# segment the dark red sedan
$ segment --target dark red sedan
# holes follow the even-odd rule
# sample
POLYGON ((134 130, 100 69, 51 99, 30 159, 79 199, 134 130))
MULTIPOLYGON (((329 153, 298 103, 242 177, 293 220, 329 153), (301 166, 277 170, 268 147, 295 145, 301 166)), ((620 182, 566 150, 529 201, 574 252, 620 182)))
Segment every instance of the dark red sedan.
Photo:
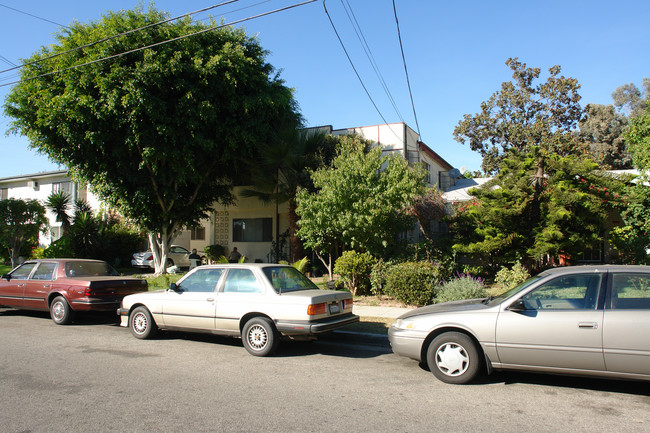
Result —
POLYGON ((25 262, 0 278, 0 306, 4 306, 22 309, 49 311, 52 319, 57 324, 70 324, 76 311, 113 311, 120 306, 122 298, 127 295, 148 290, 147 281, 138 278, 122 277, 107 263, 99 260, 71 259, 38 259, 25 262))

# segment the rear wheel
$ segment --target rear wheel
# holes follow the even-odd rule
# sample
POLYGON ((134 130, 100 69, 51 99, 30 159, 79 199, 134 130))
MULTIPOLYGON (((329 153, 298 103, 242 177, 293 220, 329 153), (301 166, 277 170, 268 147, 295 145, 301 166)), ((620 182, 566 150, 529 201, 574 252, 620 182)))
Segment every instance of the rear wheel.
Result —
POLYGON ((262 317, 256 317, 251 319, 244 325, 242 337, 244 347, 251 354, 255 356, 267 356, 271 354, 276 350, 279 343, 279 335, 273 324, 269 319, 262 317))
POLYGON ((73 312, 65 298, 62 296, 57 296, 50 305, 50 314, 52 319, 56 324, 61 325, 66 325, 71 323, 73 316, 73 312))
POLYGON ((129 327, 132 333, 136 338, 145 339, 153 337, 156 333, 158 329, 148 309, 142 306, 134 309, 129 316, 129 327))
POLYGON ((446 383, 457 384, 462 384, 470 382, 477 376, 481 362, 479 352, 473 340, 465 334, 458 332, 446 332, 436 337, 431 343, 427 351, 427 363, 432 373, 440 380, 446 383))

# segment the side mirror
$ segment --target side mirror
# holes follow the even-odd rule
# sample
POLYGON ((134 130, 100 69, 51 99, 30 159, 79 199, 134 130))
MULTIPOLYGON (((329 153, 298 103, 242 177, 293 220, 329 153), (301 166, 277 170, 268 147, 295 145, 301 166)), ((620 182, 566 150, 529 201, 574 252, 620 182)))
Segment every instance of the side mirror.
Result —
POLYGON ((179 292, 180 290, 177 284, 175 283, 171 283, 169 289, 175 292, 179 292))
POLYGON ((507 308, 510 311, 517 312, 521 312, 527 310, 523 299, 519 298, 507 308))
POLYGON ((5 279, 8 281, 10 281, 11 277, 11 275, 9 274, 5 274, 0 278, 5 279))

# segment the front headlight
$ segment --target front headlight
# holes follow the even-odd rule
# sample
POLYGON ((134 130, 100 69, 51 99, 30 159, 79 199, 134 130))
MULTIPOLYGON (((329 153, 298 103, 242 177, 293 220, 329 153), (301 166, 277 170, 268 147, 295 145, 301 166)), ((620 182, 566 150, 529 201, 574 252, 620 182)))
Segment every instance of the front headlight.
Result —
POLYGON ((416 325, 416 324, 415 320, 407 318, 405 319, 398 319, 394 321, 393 326, 394 327, 400 329, 415 329, 416 325))

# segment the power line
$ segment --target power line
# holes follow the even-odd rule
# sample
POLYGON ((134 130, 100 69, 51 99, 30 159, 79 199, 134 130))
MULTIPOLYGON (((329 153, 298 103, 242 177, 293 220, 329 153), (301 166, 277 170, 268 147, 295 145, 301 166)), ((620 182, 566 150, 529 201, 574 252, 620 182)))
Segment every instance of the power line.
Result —
POLYGON ((16 66, 16 64, 5 57, 1 55, 0 56, 0 60, 1 60, 8 64, 12 66, 16 66))
POLYGON ((1 6, 19 13, 38 19, 61 27, 68 28, 68 27, 62 24, 57 23, 53 21, 37 16, 23 11, 0 3, 0 7, 1 6))
POLYGON ((401 36, 400 28, 395 5, 395 0, 393 0, 393 7, 396 25, 397 27, 398 36, 404 68, 410 97, 417 130, 418 134, 421 138, 419 125, 414 103, 413 96, 411 89, 410 81, 406 63, 403 47, 401 36))
POLYGON ((176 20, 199 13, 205 12, 212 9, 239 1, 240 0, 229 0, 195 11, 144 26, 98 40, 85 45, 80 46, 58 53, 30 62, 0 71, 0 73, 4 73, 27 66, 41 62, 66 54, 82 49, 90 47, 98 44, 104 42, 133 33, 158 26, 176 20))
POLYGON ((347 15, 367 57, 384 90, 396 113, 403 123, 404 119, 400 112, 394 99, 379 69, 378 65, 364 35, 348 0, 344 1, 347 3, 347 8, 342 0, 341 2, 347 15))
MULTIPOLYGON (((359 81, 371 102, 378 113, 384 122, 384 123, 388 125, 388 123, 376 104, 360 76, 344 44, 339 34, 327 9, 326 4, 326 0, 323 0, 323 6, 332 27, 346 56, 356 75, 359 81)), ((399 136, 390 128, 397 138, 401 140, 399 136)))
MULTIPOLYGON (((312 3, 319 0, 308 0, 303 2, 256 15, 224 24, 208 28, 192 33, 152 44, 123 52, 81 64, 27 78, 23 78, 23 80, 31 80, 44 77, 85 66, 120 57, 136 52, 184 39, 193 36, 205 33, 244 22, 290 9, 312 3)), ((2 87, 19 83, 21 81, 16 81, 0 85, 2 87)), ((235 1, 239 0, 231 0, 235 1)))

